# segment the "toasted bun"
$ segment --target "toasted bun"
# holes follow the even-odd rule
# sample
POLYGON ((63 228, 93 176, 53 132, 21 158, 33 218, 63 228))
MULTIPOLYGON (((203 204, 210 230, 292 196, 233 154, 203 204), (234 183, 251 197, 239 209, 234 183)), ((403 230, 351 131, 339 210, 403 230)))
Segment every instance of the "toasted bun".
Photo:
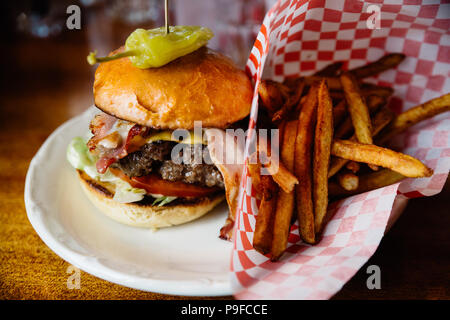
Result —
MULTIPOLYGON (((157 129, 193 129, 194 121, 201 120, 203 127, 223 128, 247 116, 250 111, 253 92, 251 82, 243 70, 238 69, 230 59, 205 47, 192 53, 177 59, 166 65, 159 68, 140 69, 132 65, 128 57, 100 64, 95 73, 94 96, 96 106, 105 112, 122 119, 157 129)), ((112 53, 123 51, 123 47, 112 53)))
POLYGON ((114 193, 111 189, 111 184, 96 181, 80 170, 77 170, 79 179, 84 192, 94 205, 103 213, 114 220, 124 224, 136 227, 155 228, 159 228, 182 224, 198 218, 210 211, 224 199, 224 194, 216 194, 212 196, 183 202, 176 205, 156 206, 152 206, 151 203, 140 202, 136 203, 120 203, 113 200, 114 193))

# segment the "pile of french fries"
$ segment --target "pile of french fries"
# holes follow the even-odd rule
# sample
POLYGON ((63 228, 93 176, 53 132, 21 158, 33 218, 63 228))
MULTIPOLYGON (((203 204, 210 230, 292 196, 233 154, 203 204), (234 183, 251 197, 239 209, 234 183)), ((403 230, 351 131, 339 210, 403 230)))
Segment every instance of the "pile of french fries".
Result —
POLYGON ((269 117, 271 126, 279 129, 280 159, 270 157, 270 152, 259 143, 256 153, 257 159, 270 159, 270 161, 260 161, 255 164, 247 164, 253 185, 261 200, 254 233, 253 247, 263 254, 269 254, 273 261, 278 260, 287 248, 291 225, 297 220, 301 239, 308 244, 316 244, 327 222, 331 217, 327 216, 327 207, 330 200, 368 191, 395 183, 407 177, 429 177, 434 172, 417 159, 405 154, 383 147, 391 138, 421 121, 450 110, 450 93, 395 115, 386 105, 393 92, 392 88, 365 83, 363 79, 397 66, 404 60, 405 55, 394 53, 386 56, 368 65, 347 71, 342 70, 343 62, 332 63, 312 76, 287 79, 282 83, 264 79, 259 86, 260 106, 260 117, 269 117), (261 175, 261 168, 266 168, 269 175, 261 175), (271 165, 278 160, 277 166, 271 165))

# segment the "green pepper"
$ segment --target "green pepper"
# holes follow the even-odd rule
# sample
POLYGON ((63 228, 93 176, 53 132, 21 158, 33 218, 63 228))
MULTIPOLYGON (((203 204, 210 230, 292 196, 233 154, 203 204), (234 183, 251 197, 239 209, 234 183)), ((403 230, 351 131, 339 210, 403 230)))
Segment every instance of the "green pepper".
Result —
POLYGON ((180 57, 188 54, 207 44, 207 42, 215 35, 209 28, 197 26, 171 26, 168 34, 164 27, 147 30, 141 29, 136 29, 127 39, 125 45, 125 51, 119 53, 108 57, 96 57, 96 52, 91 52, 87 58, 89 64, 105 62, 125 57, 129 57, 133 65, 142 69, 160 67, 180 57))

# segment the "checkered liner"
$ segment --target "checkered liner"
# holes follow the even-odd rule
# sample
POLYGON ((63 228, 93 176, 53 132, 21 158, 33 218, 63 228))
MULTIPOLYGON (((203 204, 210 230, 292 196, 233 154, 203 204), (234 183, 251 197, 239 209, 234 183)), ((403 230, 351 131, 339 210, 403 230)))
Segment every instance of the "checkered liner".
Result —
MULTIPOLYGON (((390 70, 367 81, 394 87, 395 93, 389 104, 396 111, 401 111, 450 91, 450 4, 446 1, 395 0, 387 1, 327 0, 279 0, 267 14, 253 48, 247 64, 247 71, 253 78, 255 86, 251 115, 249 135, 253 134, 258 106, 257 89, 264 70, 264 76, 277 80, 283 80, 286 76, 310 74, 334 61, 348 61, 347 68, 363 65, 391 52, 403 52, 408 58, 395 70, 390 70), (366 12, 369 4, 376 4, 381 10, 381 29, 368 29, 366 22, 371 14, 366 12)), ((330 204, 329 209, 334 215, 325 230, 323 238, 319 244, 312 246, 302 243, 298 235, 297 224, 292 227, 287 251, 279 262, 272 262, 252 248, 253 233, 259 202, 254 196, 250 178, 244 169, 239 205, 234 232, 234 244, 231 262, 232 282, 236 299, 328 299, 342 287, 374 253, 385 231, 389 218, 401 213, 393 205, 395 200, 433 195, 441 191, 447 178, 450 167, 450 114, 446 113, 414 127, 396 139, 395 143, 402 151, 420 159, 436 171, 432 177, 421 179, 408 179, 400 183, 355 196, 330 204)))

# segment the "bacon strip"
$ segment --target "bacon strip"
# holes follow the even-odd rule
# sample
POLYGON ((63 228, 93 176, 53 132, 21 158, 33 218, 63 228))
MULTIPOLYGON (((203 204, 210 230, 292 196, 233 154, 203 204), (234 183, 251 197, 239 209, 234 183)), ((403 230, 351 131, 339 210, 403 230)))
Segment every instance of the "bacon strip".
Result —
POLYGON ((115 123, 118 119, 105 113, 102 113, 95 116, 91 122, 89 127, 93 136, 87 143, 90 151, 96 150, 97 143, 107 136, 109 132, 115 123))
MULTIPOLYGON (((149 128, 136 124, 134 124, 127 133, 126 139, 120 139, 119 144, 117 147, 109 149, 105 148, 98 150, 100 157, 96 164, 97 171, 100 173, 105 173, 108 167, 115 162, 133 152, 137 149, 133 146, 134 138, 138 136, 144 136, 149 132, 149 128)), ((118 119, 105 113, 97 115, 91 122, 90 127, 93 136, 87 144, 91 152, 95 151, 98 147, 99 142, 106 138, 111 134, 111 130, 118 119)))
POLYGON ((205 132, 208 142, 208 147, 211 159, 223 176, 225 187, 226 198, 229 208, 229 213, 224 226, 220 229, 220 238, 227 240, 231 240, 233 231, 238 202, 239 187, 244 161, 244 149, 245 145, 241 144, 234 138, 232 134, 227 133, 223 130, 217 129, 209 129, 205 132))
POLYGON ((136 124, 129 130, 126 141, 121 141, 121 144, 117 148, 107 150, 97 162, 96 165, 97 171, 100 173, 104 173, 110 165, 126 156, 131 152, 136 151, 135 148, 131 148, 133 138, 142 135, 142 136, 146 134, 149 128, 136 124))

